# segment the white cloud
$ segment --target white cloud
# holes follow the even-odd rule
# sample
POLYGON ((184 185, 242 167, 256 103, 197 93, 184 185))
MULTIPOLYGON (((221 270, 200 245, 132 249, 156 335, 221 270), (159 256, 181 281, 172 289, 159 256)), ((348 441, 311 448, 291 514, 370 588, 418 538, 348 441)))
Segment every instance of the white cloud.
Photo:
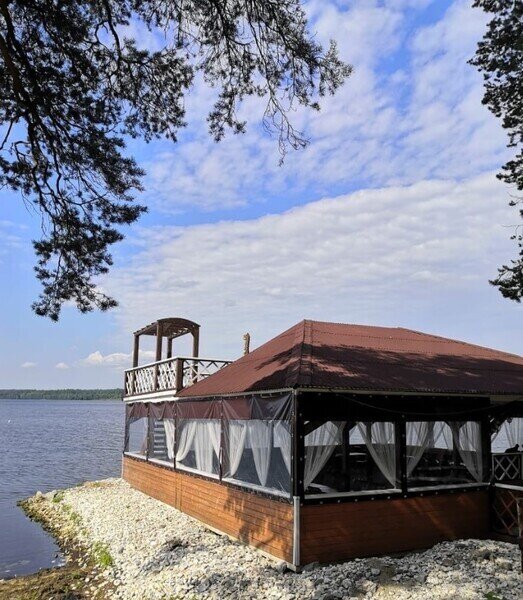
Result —
POLYGON ((237 208, 255 203, 284 202, 286 207, 302 203, 306 194, 308 199, 327 194, 332 188, 347 189, 405 184, 432 178, 467 178, 498 167, 504 162, 506 140, 499 123, 482 104, 482 78, 467 62, 484 32, 486 18, 482 10, 472 8, 467 0, 456 0, 439 22, 412 30, 409 14, 431 3, 406 0, 337 2, 314 1, 307 3, 312 29, 324 43, 330 38, 338 39, 341 56, 355 66, 355 73, 335 96, 323 99, 321 113, 298 109, 292 116, 294 123, 312 137, 312 144, 303 151, 289 153, 282 168, 278 167, 277 142, 268 138, 257 125, 263 112, 263 99, 248 99, 239 112, 249 120, 247 135, 230 135, 217 145, 208 137, 205 115, 212 96, 200 81, 191 94, 197 101, 188 116, 190 126, 176 146, 166 146, 148 162, 147 202, 168 212, 237 208), (398 67, 391 66, 399 55, 398 67))
MULTIPOLYGON (((130 367, 132 356, 130 353, 117 352, 104 355, 98 350, 89 354, 86 358, 81 360, 78 364, 85 366, 106 366, 119 368, 122 367, 130 367)), ((155 357, 155 353, 152 351, 146 351, 140 350, 140 358, 143 359, 153 361, 155 357)))
POLYGON ((69 369, 69 365, 67 363, 63 362, 60 362, 55 365, 55 367, 56 369, 63 370, 69 369))
MULTIPOLYGON (((331 199, 321 200, 279 215, 270 215, 247 221, 224 222, 181 228, 151 228, 144 233, 148 244, 126 267, 114 270, 104 286, 121 301, 115 315, 123 332, 130 332, 160 316, 174 312, 203 324, 202 343, 203 354, 234 356, 241 352, 242 333, 250 331, 256 344, 303 318, 398 325, 410 324, 422 329, 434 329, 439 313, 446 326, 460 328, 482 306, 481 328, 474 321, 473 337, 488 330, 487 323, 500 295, 486 282, 512 250, 502 225, 510 221, 511 211, 506 205, 506 189, 490 173, 461 183, 454 181, 423 181, 413 185, 361 191, 331 199)), ((514 309, 501 301, 507 315, 514 309)))
POLYGON ((27 361, 23 363, 22 362, 21 368, 27 369, 29 368, 33 368, 37 366, 37 363, 35 362, 27 361))

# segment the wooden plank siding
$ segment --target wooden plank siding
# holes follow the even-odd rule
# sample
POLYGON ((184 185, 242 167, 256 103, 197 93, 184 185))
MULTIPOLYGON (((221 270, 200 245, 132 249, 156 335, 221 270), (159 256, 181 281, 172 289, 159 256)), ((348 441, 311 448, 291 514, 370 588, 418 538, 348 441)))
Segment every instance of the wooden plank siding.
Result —
POLYGON ((384 500, 316 505, 306 505, 301 508, 301 524, 300 564, 307 564, 315 561, 326 562, 427 548, 442 541, 464 538, 486 538, 489 532, 488 491, 470 492, 384 500))
POLYGON ((132 487, 183 512, 232 537, 290 563, 292 562, 293 524, 293 510, 292 505, 262 497, 209 480, 178 471, 170 470, 146 461, 123 456, 122 476, 132 487))

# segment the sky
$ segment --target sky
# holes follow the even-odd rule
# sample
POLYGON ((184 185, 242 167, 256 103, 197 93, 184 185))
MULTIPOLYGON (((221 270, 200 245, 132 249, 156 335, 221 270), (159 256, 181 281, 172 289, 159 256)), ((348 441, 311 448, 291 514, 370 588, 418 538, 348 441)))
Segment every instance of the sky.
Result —
MULTIPOLYGON (((484 32, 487 17, 468 0, 311 0, 306 4, 311 30, 319 41, 337 40, 341 57, 355 67, 353 75, 336 95, 323 100, 321 113, 297 110, 291 119, 311 139, 307 149, 289 153, 280 167, 277 141, 262 129, 263 102, 249 98, 240 109, 248 120, 247 132, 215 143, 208 134, 206 116, 212 105, 213 91, 197 80, 187 100, 187 128, 180 132, 178 143, 159 140, 149 144, 133 139, 127 147, 148 173, 140 200, 149 206, 149 213, 126 232, 126 240, 114 249, 115 265, 99 286, 119 300, 118 309, 82 315, 68 305, 57 324, 34 315, 29 307, 40 291, 34 278, 31 240, 39 235, 39 219, 25 210, 17 194, 0 190, 0 340, 0 388, 121 387, 124 368, 129 366, 133 331, 161 317, 182 316, 201 324, 201 357, 234 359, 243 352, 243 334, 249 331, 254 348, 302 319, 404 327, 523 354, 522 306, 504 299, 487 281, 517 252, 510 236, 517 215, 508 205, 511 190, 494 176, 509 155, 501 125, 482 104, 482 77, 467 63, 484 32)), ((158 41, 136 27, 135 32, 143 45, 154 46, 158 41)), ((186 355, 190 348, 182 339, 174 347, 175 354, 186 355)), ((143 363, 151 360, 152 342, 144 344, 143 363)))

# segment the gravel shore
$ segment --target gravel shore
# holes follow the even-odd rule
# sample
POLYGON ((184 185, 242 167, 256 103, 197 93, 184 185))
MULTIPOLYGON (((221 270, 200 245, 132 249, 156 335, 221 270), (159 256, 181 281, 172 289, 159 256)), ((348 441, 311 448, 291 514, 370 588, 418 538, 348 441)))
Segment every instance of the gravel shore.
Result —
POLYGON ((255 550, 211 532, 188 516, 131 488, 122 479, 109 479, 66 490, 33 497, 29 502, 48 524, 59 523, 54 529, 58 536, 64 522, 75 529, 79 544, 90 553, 84 562, 95 561, 101 574, 88 584, 89 596, 127 600, 172 600, 185 598, 244 599, 331 600, 345 598, 373 599, 458 600, 479 599, 521 600, 523 596, 523 578, 520 572, 520 554, 517 546, 500 542, 473 540, 441 543, 427 551, 403 556, 362 559, 334 565, 309 567, 302 573, 283 572, 282 565, 267 559, 255 550))

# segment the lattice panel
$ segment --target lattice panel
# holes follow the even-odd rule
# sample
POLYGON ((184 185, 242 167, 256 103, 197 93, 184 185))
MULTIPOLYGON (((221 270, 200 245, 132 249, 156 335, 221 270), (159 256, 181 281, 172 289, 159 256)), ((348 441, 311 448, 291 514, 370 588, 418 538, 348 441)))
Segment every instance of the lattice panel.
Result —
POLYGON ((506 454, 498 454, 493 456, 493 473, 495 481, 502 481, 523 479, 522 468, 522 454, 514 454, 508 453, 506 454))
POLYGON ((511 536, 518 537, 517 499, 523 497, 523 488, 521 491, 497 488, 494 492, 493 511, 493 528, 496 532, 511 536))
POLYGON ((193 384, 209 376, 218 371, 229 363, 229 361, 210 360, 198 359, 185 359, 183 367, 183 386, 184 388, 193 384))
POLYGON ((176 362, 174 359, 173 361, 160 363, 158 366, 158 390, 170 390, 175 389, 176 383, 176 362))

